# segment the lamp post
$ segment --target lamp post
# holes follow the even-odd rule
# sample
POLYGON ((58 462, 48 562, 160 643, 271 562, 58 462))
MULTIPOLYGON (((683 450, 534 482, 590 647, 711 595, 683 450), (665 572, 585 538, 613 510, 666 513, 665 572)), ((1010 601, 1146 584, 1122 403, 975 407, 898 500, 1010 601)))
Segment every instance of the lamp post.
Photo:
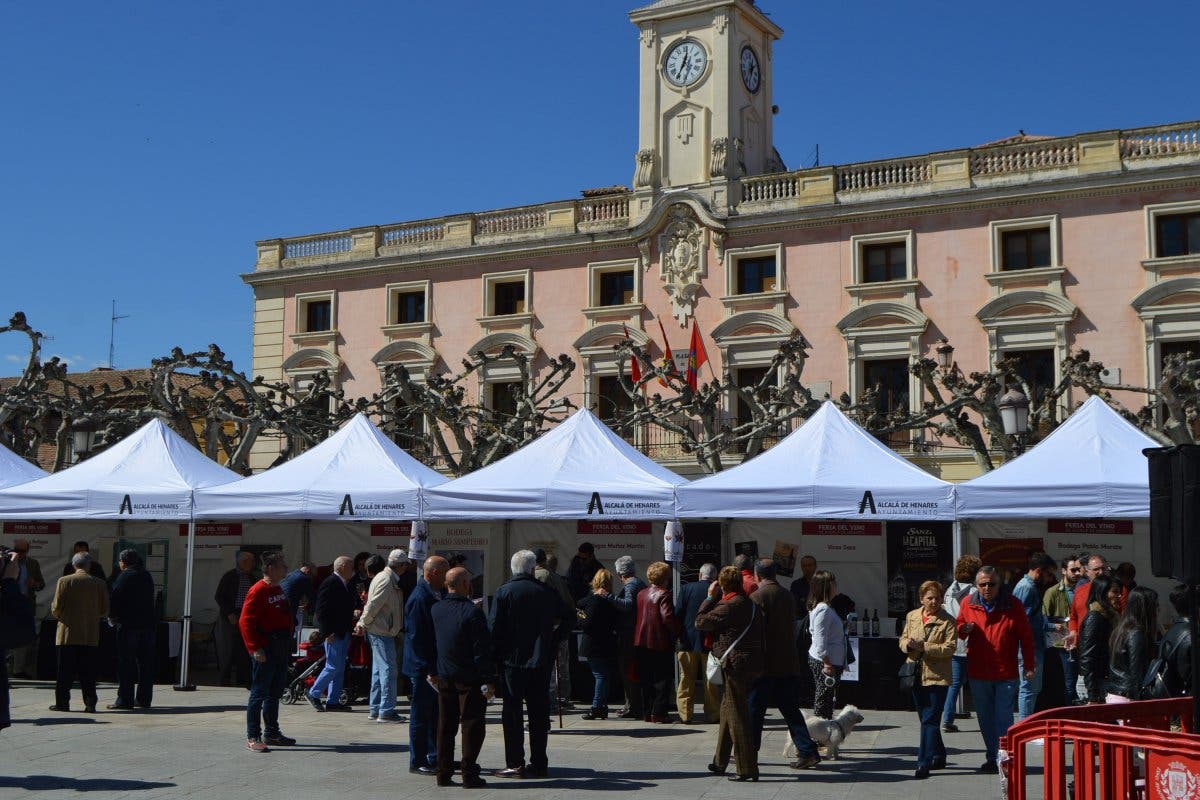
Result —
POLYGON ((1028 431, 1029 402, 1027 396, 1014 386, 1010 386, 1006 392, 997 400, 996 406, 1001 415, 1001 419, 1005 434, 1013 438, 1017 455, 1022 454, 1025 448, 1028 431))
POLYGON ((942 370, 948 372, 953 368, 954 364, 953 354, 955 349, 944 336, 938 340, 938 345, 935 349, 939 366, 942 370))
POLYGON ((71 426, 72 443, 76 462, 83 460, 88 455, 95 445, 97 426, 92 420, 84 418, 75 421, 71 426))

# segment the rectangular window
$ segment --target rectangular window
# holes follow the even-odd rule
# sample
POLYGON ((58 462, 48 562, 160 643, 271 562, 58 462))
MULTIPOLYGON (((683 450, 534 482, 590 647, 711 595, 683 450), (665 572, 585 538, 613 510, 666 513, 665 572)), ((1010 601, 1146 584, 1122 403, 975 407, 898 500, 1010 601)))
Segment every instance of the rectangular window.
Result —
POLYGON ((304 303, 304 315, 305 323, 304 332, 318 332, 331 330, 332 324, 332 300, 312 300, 304 303))
POLYGON ((500 316, 524 313, 526 305, 525 290, 525 283, 522 279, 517 281, 507 281, 495 283, 493 289, 493 304, 492 315, 500 316))
MULTIPOLYGON (((863 391, 874 391, 876 408, 881 413, 909 410, 910 367, 908 359, 894 359, 864 361, 863 366, 863 391)), ((904 448, 910 445, 910 437, 908 431, 901 430, 876 437, 891 448, 904 448)))
POLYGON ((907 279, 907 247, 905 241, 880 244, 864 244, 862 248, 862 283, 868 283, 898 281, 907 279))
POLYGON ((599 306, 609 306, 626 305, 634 302, 634 271, 622 271, 604 272, 599 274, 599 306))
MULTIPOLYGON (((737 388, 746 389, 757 386, 770 369, 767 365, 759 367, 746 367, 735 370, 734 379, 737 388)), ((735 394, 736 400, 734 404, 735 419, 734 424, 738 426, 752 422, 753 418, 752 407, 740 394, 735 394)), ((781 434, 765 435, 767 445, 775 443, 781 434)), ((746 452, 748 442, 741 442, 733 449, 737 452, 746 452)), ((777 378, 777 374, 773 373, 768 385, 775 385, 777 378)))
POLYGON ((1156 257, 1162 258, 1200 253, 1200 213, 1189 213, 1185 214, 1159 215, 1154 216, 1156 239, 1156 257))
POLYGON ((1005 231, 1001 233, 1002 245, 1002 270, 1020 270, 1047 267, 1051 266, 1051 233, 1049 228, 1029 228, 1005 231))
POLYGON ((737 263, 737 294, 753 294, 774 291, 777 285, 776 278, 776 260, 773 256, 740 259, 737 263))
POLYGON ((517 408, 518 394, 521 385, 520 381, 508 381, 506 382, 494 382, 488 385, 491 394, 489 407, 495 417, 502 423, 507 421, 516 414, 517 408))
POLYGON ((392 324, 404 324, 425 322, 425 291, 412 291, 410 292, 396 292, 395 297, 395 316, 392 324))
POLYGON ((1010 351, 1003 353, 1005 357, 1015 359, 1017 363, 1015 372, 1029 387, 1033 395, 1029 400, 1032 408, 1042 403, 1048 391, 1053 388, 1055 380, 1055 352, 1052 348, 1022 351, 1010 351))
MULTIPOLYGON (((1171 356, 1182 356, 1190 360, 1200 358, 1200 340, 1185 340, 1181 341, 1159 342, 1159 371, 1155 379, 1161 380, 1166 361, 1171 356)), ((1200 418, 1191 423, 1193 436, 1200 440, 1200 418)), ((1163 410, 1160 410, 1160 414, 1165 414, 1165 405, 1163 410)))
POLYGON ((611 423, 619 419, 632 409, 632 400, 622 386, 618 375, 597 377, 596 404, 597 416, 606 423, 611 423))

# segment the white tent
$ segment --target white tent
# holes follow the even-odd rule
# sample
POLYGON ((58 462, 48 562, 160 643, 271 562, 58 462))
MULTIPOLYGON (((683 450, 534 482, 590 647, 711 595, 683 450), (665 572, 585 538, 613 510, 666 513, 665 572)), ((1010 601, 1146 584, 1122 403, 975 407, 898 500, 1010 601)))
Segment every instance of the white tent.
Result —
POLYGON ((262 519, 381 520, 418 518, 421 490, 447 482, 447 478, 417 461, 388 439, 364 415, 358 414, 335 434, 314 448, 279 466, 233 483, 198 490, 195 495, 195 515, 197 519, 262 519))
POLYGON ((192 490, 238 480, 237 474, 220 466, 189 444, 156 418, 121 441, 75 466, 30 482, 0 490, 0 517, 12 519, 106 519, 110 520, 165 519, 188 520, 192 517, 192 490))
POLYGON ((1142 449, 1161 446, 1123 419, 1100 398, 1093 396, 1039 444, 1011 462, 957 487, 957 506, 959 518, 1149 518, 1148 468, 1142 449))
POLYGON ((431 520, 506 519, 603 519, 620 518, 644 520, 671 519, 674 515, 675 489, 686 482, 684 478, 652 461, 618 436, 587 410, 579 410, 551 431, 500 461, 425 492, 424 518, 431 520))
POLYGON ((25 483, 44 477, 49 473, 37 467, 20 457, 4 446, 0 444, 0 489, 25 483))
POLYGON ((679 518, 726 517, 769 519, 948 520, 954 517, 953 486, 910 463, 846 417, 828 401, 807 422, 776 445, 756 457, 726 471, 681 486, 677 492, 679 518))

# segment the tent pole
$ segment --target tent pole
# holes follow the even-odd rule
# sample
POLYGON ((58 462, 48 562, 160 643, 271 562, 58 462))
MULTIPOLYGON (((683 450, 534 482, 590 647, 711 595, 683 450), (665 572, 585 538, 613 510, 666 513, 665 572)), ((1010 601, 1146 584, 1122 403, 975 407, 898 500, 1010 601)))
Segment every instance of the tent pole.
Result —
POLYGON ((195 691, 196 685, 188 681, 189 664, 193 578, 195 539, 195 522, 193 513, 188 522, 185 583, 180 656, 180 676, 179 683, 172 688, 177 691, 195 691))

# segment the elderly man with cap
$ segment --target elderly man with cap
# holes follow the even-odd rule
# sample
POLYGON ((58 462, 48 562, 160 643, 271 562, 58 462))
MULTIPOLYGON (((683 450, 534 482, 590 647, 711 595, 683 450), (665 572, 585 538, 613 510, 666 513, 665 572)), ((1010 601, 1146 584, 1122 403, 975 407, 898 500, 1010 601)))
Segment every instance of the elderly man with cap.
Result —
POLYGON ((402 635, 404 628, 404 596, 398 582, 403 571, 407 570, 410 563, 405 550, 393 549, 389 554, 385 567, 380 556, 372 556, 367 563, 367 573, 372 575, 366 602, 355 630, 359 634, 366 634, 372 652, 372 669, 368 719, 383 723, 407 721, 395 711, 398 681, 397 636, 402 635))

